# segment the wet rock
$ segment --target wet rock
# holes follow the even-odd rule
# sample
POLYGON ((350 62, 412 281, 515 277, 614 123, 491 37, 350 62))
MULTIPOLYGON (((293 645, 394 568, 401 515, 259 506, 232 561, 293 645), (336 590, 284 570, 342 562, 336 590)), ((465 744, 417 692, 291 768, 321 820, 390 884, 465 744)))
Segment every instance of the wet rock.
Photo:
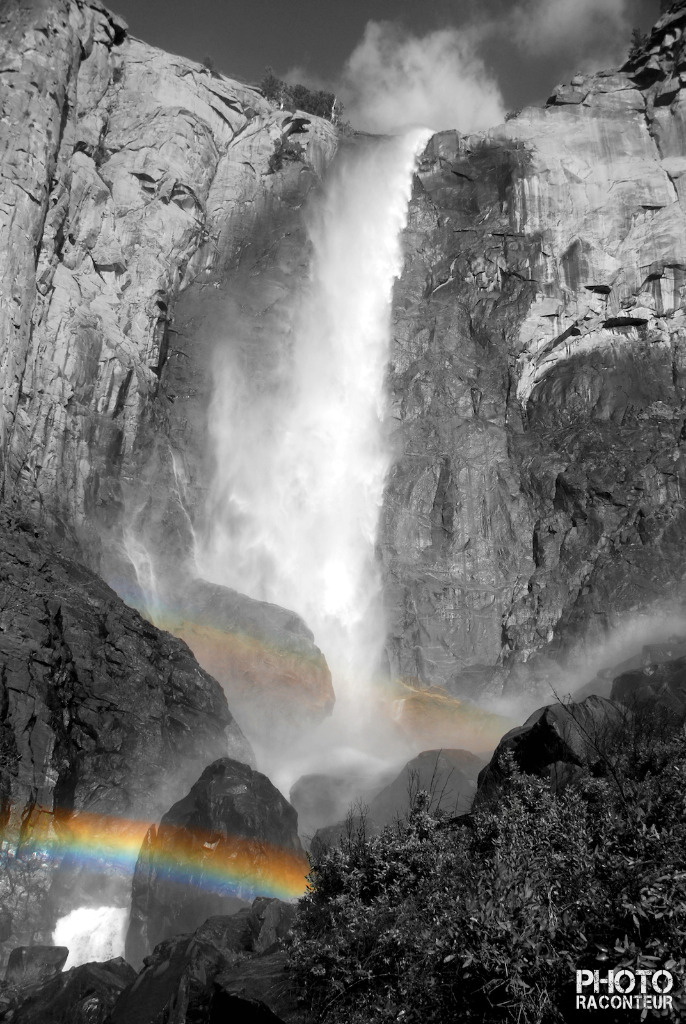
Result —
POLYGON ((49 941, 56 917, 80 905, 127 905, 131 878, 103 853, 98 870, 90 872, 82 860, 98 836, 116 845, 125 830, 138 828, 139 835, 174 800, 181 796, 209 759, 229 753, 251 760, 251 749, 231 716, 219 684, 200 668, 184 643, 152 626, 121 601, 103 581, 44 542, 31 524, 0 508, 0 710, 0 775, 2 858, 0 897, 6 917, 4 948, 49 941), (53 849, 47 860, 40 851, 53 849))
POLYGON ((88 963, 56 976, 42 985, 22 994, 4 1019, 16 1024, 104 1024, 121 992, 135 980, 135 971, 121 957, 102 963, 88 963))
POLYGON ((184 1022, 234 1020, 234 1016, 223 1017, 222 1013, 233 1013, 236 1020, 269 1021, 280 1019, 269 1015, 284 1006, 283 994, 275 998, 276 981, 286 988, 283 956, 275 955, 277 946, 287 933, 296 909, 277 900, 259 899, 232 916, 216 916, 208 919, 191 935, 178 935, 159 944, 145 960, 145 966, 133 985, 122 993, 111 1014, 111 1024, 155 1024, 172 1019, 179 1024, 184 1022), (243 971, 251 979, 243 985, 246 996, 239 992, 243 971), (226 984, 221 980, 226 975, 226 984))
POLYGON ((479 774, 475 806, 482 806, 497 797, 503 775, 500 760, 504 753, 511 752, 515 763, 523 773, 551 779, 552 784, 563 787, 573 780, 576 768, 591 767, 602 762, 605 745, 627 726, 628 711, 618 703, 598 696, 590 696, 578 703, 557 703, 537 710, 520 726, 507 733, 500 742, 490 762, 479 774))
POLYGON ((265 1024, 272 1024, 282 1020, 286 1024, 295 1024, 302 1019, 297 1002, 297 996, 287 968, 287 956, 285 952, 279 951, 259 957, 255 957, 220 974, 217 979, 218 992, 216 997, 218 1008, 230 1008, 239 1000, 265 1005, 275 1017, 265 1017, 265 1024))
POLYGON ((69 954, 69 950, 65 947, 55 946, 36 946, 14 948, 10 954, 5 974, 5 981, 9 987, 19 989, 42 984, 61 972, 69 954))
MULTIPOLYGON (((396 726, 406 737, 414 749, 425 747, 430 748, 445 747, 450 749, 465 746, 477 751, 490 751, 512 723, 506 716, 480 706, 476 701, 457 698, 442 687, 430 686, 423 688, 417 679, 412 686, 405 685, 398 688, 399 697, 393 702, 393 719, 396 726)), ((490 684, 484 686, 482 698, 486 700, 492 688, 490 684)))
MULTIPOLYGON (((126 946, 128 959, 136 965, 160 942, 172 936, 191 931, 214 912, 232 913, 255 894, 279 886, 299 895, 304 889, 308 865, 297 835, 297 813, 265 776, 245 765, 225 758, 211 764, 187 794, 163 816, 159 826, 150 828, 141 850, 133 879, 131 918, 126 946)), ((273 921, 261 941, 279 931, 278 921, 273 921)))

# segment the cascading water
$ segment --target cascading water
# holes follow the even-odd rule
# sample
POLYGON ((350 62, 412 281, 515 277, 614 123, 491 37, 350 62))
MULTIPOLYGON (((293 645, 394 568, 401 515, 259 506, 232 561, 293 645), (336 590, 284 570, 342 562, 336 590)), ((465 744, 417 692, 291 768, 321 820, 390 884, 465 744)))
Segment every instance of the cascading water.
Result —
POLYGON ((340 154, 309 225, 312 256, 309 286, 299 298, 289 337, 279 338, 267 354, 230 337, 218 354, 210 423, 216 470, 208 504, 207 531, 198 551, 198 571, 210 580, 297 611, 309 625, 332 670, 339 718, 363 702, 381 657, 385 633, 380 580, 374 556, 377 523, 390 456, 385 427, 384 377, 389 353, 391 289, 402 268, 401 232, 405 226, 416 157, 430 133, 418 130, 400 137, 369 141, 340 154))

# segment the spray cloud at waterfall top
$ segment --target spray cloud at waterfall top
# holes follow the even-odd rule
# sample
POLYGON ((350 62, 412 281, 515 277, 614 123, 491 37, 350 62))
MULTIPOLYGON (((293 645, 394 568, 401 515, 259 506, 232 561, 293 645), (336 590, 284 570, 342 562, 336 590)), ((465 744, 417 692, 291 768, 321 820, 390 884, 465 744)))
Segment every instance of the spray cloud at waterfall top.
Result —
POLYGON ((297 611, 307 621, 332 670, 339 699, 363 694, 377 668, 383 648, 384 626, 378 573, 374 557, 377 522, 390 455, 385 424, 384 380, 390 342, 390 303, 393 283, 402 266, 401 232, 405 224, 416 157, 429 133, 418 129, 401 137, 360 144, 341 154, 310 217, 309 232, 312 254, 310 280, 293 305, 292 318, 280 338, 268 337, 258 351, 253 343, 243 346, 229 324, 217 355, 214 396, 209 419, 215 462, 204 541, 199 550, 199 569, 208 579, 297 611))

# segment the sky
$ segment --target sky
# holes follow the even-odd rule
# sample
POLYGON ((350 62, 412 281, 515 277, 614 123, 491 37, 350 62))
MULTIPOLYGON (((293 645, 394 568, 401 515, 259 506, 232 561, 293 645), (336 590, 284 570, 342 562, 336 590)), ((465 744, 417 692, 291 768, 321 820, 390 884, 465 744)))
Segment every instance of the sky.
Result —
POLYGON ((420 122, 435 130, 454 127, 462 131, 479 130, 500 122, 506 111, 544 102, 556 84, 567 81, 576 73, 617 66, 625 59, 634 26, 645 32, 660 15, 661 0, 193 0, 110 0, 109 6, 127 21, 132 34, 168 51, 204 62, 209 57, 219 72, 257 85, 268 65, 282 78, 336 92, 345 104, 345 118, 364 130, 385 131, 420 122))

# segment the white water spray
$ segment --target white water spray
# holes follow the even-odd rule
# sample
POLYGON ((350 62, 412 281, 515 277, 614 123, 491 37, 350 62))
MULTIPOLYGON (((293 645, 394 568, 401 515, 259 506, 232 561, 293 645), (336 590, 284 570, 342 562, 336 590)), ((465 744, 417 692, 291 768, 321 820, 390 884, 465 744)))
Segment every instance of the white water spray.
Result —
POLYGON ((381 658, 385 633, 380 580, 374 556, 378 519, 390 456, 384 421, 386 410, 384 381, 389 352, 392 286, 402 267, 401 233, 405 226, 416 159, 430 132, 416 131, 404 136, 361 145, 340 156, 308 229, 313 252, 309 287, 299 300, 290 335, 267 343, 259 351, 230 333, 218 357, 209 425, 217 467, 208 505, 208 529, 197 558, 201 574, 210 580, 297 611, 312 629, 332 671, 339 706, 363 699, 381 658))
POLYGON ((57 921, 53 934, 54 945, 66 946, 69 950, 69 955, 65 965, 65 970, 93 961, 103 962, 116 957, 123 957, 129 912, 127 908, 104 906, 77 908, 57 921))

